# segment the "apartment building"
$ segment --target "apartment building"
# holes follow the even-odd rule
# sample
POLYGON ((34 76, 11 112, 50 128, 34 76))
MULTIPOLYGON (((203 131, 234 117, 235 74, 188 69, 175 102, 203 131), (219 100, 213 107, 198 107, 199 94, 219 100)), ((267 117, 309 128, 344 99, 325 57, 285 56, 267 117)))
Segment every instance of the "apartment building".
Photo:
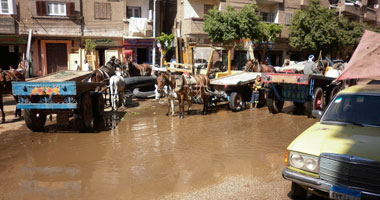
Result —
MULTIPOLYGON (((268 23, 275 23, 283 26, 282 32, 275 42, 271 47, 271 64, 276 65, 282 65, 284 59, 298 60, 302 60, 299 51, 289 46, 289 26, 296 10, 304 8, 309 4, 309 0, 225 0, 221 1, 217 0, 180 0, 178 3, 178 10, 175 27, 177 35, 181 40, 184 47, 195 42, 199 46, 206 46, 212 44, 208 38, 207 35, 203 30, 204 24, 203 16, 207 11, 215 6, 222 10, 228 5, 236 9, 240 9, 245 5, 255 2, 258 6, 258 13, 261 17, 261 20, 268 23)), ((380 21, 380 16, 378 10, 377 0, 320 0, 321 5, 334 9, 342 15, 349 17, 352 20, 365 22, 371 24, 378 24, 380 21)), ((204 47, 196 47, 193 52, 195 60, 207 60, 210 52, 210 48, 204 47)), ((236 48, 233 59, 237 60, 244 60, 245 50, 241 44, 240 48, 236 48)), ((223 50, 218 55, 214 56, 214 60, 224 60, 223 50)), ((182 61, 188 62, 185 55, 182 61)), ((256 56, 259 49, 255 49, 256 56)))
MULTIPOLYGON (((40 76, 60 70, 72 69, 75 60, 82 64, 84 59, 88 59, 93 69, 102 65, 114 56, 122 60, 129 54, 137 63, 152 63, 151 54, 154 42, 152 24, 153 26, 153 0, 27 0, 2 0, 0 4, 0 55, 3 61, 0 68, 8 69, 9 65, 16 65, 25 58, 29 32, 32 31, 32 36, 30 52, 31 58, 31 75, 40 76), (84 41, 88 39, 96 43, 96 50, 90 55, 86 55, 84 41)), ((176 0, 156 0, 157 35, 162 32, 171 33, 176 13, 176 0)))

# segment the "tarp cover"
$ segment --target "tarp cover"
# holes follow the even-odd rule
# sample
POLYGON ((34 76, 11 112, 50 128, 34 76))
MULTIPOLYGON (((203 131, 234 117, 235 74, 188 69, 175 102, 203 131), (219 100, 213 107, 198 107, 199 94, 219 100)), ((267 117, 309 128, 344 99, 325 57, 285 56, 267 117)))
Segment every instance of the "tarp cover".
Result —
POLYGON ((338 80, 353 79, 363 78, 370 79, 380 79, 380 34, 373 32, 369 31, 365 31, 361 39, 359 44, 349 62, 346 66, 345 69, 338 79, 338 80))

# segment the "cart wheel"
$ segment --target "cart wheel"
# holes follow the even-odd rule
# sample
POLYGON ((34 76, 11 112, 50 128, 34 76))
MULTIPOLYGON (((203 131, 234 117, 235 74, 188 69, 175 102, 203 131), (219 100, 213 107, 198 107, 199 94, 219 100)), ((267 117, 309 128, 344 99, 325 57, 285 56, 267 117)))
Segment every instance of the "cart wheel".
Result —
POLYGON ((330 102, 330 100, 331 102, 340 90, 340 87, 339 86, 335 86, 331 91, 329 95, 329 98, 328 102, 325 103, 329 104, 330 102))
POLYGON ((277 114, 277 113, 281 112, 284 104, 284 101, 278 100, 273 96, 274 97, 267 97, 266 102, 269 112, 273 114, 277 114))
POLYGON ((93 112, 92 103, 91 99, 90 94, 85 94, 82 96, 81 103, 80 112, 80 116, 82 121, 83 127, 81 127, 82 131, 87 130, 91 128, 93 117, 93 112))
POLYGON ((233 111, 235 112, 238 111, 242 110, 243 106, 243 102, 242 98, 240 94, 236 92, 232 92, 230 97, 229 104, 229 108, 233 111))
POLYGON ((35 110, 26 109, 25 108, 24 113, 25 122, 28 128, 34 132, 39 132, 43 131, 45 125, 46 119, 46 114, 42 113, 39 113, 35 110))
POLYGON ((93 103, 94 107, 93 111, 95 118, 100 119, 98 118, 102 118, 104 114, 104 110, 105 104, 104 98, 102 94, 100 94, 93 96, 95 97, 93 103))
POLYGON ((325 107, 325 102, 324 93, 322 89, 323 88, 317 87, 314 92, 314 98, 310 101, 305 103, 306 113, 308 117, 312 117, 312 110, 323 110, 325 107))

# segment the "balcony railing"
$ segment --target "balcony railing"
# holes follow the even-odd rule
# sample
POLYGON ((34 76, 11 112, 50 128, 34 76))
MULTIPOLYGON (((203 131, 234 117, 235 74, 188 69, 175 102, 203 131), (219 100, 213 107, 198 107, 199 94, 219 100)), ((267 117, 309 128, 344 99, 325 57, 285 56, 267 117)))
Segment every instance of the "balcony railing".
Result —
POLYGON ((202 18, 193 18, 189 19, 185 19, 183 22, 183 34, 204 34, 205 32, 203 31, 204 23, 204 22, 202 18))

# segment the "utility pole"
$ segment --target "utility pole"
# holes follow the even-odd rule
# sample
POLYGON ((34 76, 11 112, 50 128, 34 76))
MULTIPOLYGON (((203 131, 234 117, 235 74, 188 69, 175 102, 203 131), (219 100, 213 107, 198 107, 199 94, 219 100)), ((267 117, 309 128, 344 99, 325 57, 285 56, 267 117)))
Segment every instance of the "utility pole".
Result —
POLYGON ((156 43, 155 39, 156 35, 156 4, 157 0, 154 0, 153 5, 153 37, 154 39, 152 53, 152 69, 155 69, 156 59, 156 43))

